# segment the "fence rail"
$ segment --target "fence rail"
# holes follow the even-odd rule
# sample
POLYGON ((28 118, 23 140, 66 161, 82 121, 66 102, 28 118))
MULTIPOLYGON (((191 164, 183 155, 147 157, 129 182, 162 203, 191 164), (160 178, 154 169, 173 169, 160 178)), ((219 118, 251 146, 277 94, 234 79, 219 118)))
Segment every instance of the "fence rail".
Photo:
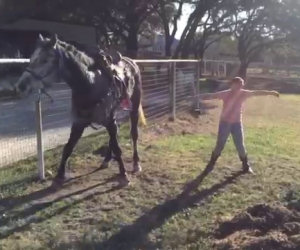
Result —
MULTIPOLYGON (((69 137, 71 121, 70 117, 71 99, 71 91, 65 83, 54 83, 49 91, 50 95, 54 97, 54 103, 50 103, 48 99, 42 99, 41 102, 37 102, 34 96, 22 100, 0 98, 0 167, 39 153, 39 174, 42 179, 44 175, 43 160, 43 151, 64 144, 69 137)), ((200 70, 203 71, 202 62, 195 60, 136 60, 141 70, 143 83, 143 105, 147 119, 158 119, 165 115, 169 114, 172 119, 176 119, 176 112, 186 110, 195 104, 193 97, 198 94, 200 70)), ((209 74, 211 64, 217 64, 217 76, 226 76, 226 70, 221 70, 222 67, 226 68, 225 64, 230 62, 206 61, 206 69, 204 73, 209 74)), ((0 65, 21 64, 28 63, 30 59, 0 59, 0 65)), ((0 88, 1 82, 9 81, 7 75, 0 77, 0 88)), ((86 129, 84 136, 95 131, 91 129, 86 129)), ((124 119, 124 113, 120 112, 118 116, 124 119)))

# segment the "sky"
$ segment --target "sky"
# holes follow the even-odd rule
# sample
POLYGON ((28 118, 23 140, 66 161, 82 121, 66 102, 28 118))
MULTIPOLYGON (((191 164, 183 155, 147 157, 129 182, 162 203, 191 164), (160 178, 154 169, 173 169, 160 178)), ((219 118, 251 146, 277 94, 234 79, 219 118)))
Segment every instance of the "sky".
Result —
POLYGON ((182 33, 184 29, 188 19, 189 15, 192 10, 190 6, 186 5, 184 5, 183 8, 183 14, 178 23, 178 30, 175 36, 176 39, 180 39, 182 33))

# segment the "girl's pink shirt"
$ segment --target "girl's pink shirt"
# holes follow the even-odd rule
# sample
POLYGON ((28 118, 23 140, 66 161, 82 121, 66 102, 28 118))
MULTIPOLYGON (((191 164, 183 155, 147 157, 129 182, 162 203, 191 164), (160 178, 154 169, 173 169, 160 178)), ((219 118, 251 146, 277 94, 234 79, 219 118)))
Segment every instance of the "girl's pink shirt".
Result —
POLYGON ((237 90, 233 91, 230 89, 228 90, 222 91, 215 93, 217 94, 217 98, 222 100, 223 102, 223 107, 221 115, 221 121, 224 121, 230 123, 237 123, 242 121, 243 104, 246 99, 250 96, 251 91, 242 89, 237 90))

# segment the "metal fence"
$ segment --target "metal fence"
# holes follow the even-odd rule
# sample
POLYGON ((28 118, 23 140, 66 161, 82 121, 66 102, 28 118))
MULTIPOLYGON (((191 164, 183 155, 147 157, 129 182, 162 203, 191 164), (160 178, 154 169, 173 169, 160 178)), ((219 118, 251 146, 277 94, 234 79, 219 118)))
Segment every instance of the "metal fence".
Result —
MULTIPOLYGON (((70 118, 71 96, 71 91, 65 83, 55 83, 49 91, 50 95, 54 97, 54 103, 52 103, 46 98, 39 103, 34 96, 19 100, 11 98, 0 98, 0 167, 8 165, 14 162, 37 154, 37 149, 39 149, 41 155, 44 150, 53 148, 66 142, 69 136, 71 119, 70 118)), ((168 114, 175 120, 177 110, 183 111, 195 105, 193 97, 198 94, 198 89, 200 70, 203 70, 205 74, 212 74, 213 70, 208 65, 218 64, 218 76, 226 76, 226 62, 206 62, 206 68, 203 69, 203 63, 196 60, 136 60, 142 72, 143 88, 143 95, 142 100, 145 113, 147 119, 156 119, 168 114)), ((95 132, 93 129, 86 129, 85 135, 95 132)), ((2 63, 10 63, 14 61, 2 60, 2 63)), ((24 60, 19 63, 25 63, 29 61, 24 60)), ((40 155, 40 165, 43 163, 40 155)), ((119 117, 125 114, 119 113, 119 117)))

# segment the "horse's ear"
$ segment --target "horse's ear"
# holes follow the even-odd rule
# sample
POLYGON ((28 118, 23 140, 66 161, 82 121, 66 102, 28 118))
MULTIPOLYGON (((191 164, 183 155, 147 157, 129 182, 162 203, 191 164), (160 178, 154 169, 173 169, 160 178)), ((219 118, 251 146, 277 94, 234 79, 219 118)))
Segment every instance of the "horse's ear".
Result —
POLYGON ((38 37, 39 41, 42 42, 44 41, 44 38, 41 33, 40 33, 38 37))
POLYGON ((50 39, 50 44, 54 47, 56 44, 58 39, 57 34, 53 34, 50 39))

